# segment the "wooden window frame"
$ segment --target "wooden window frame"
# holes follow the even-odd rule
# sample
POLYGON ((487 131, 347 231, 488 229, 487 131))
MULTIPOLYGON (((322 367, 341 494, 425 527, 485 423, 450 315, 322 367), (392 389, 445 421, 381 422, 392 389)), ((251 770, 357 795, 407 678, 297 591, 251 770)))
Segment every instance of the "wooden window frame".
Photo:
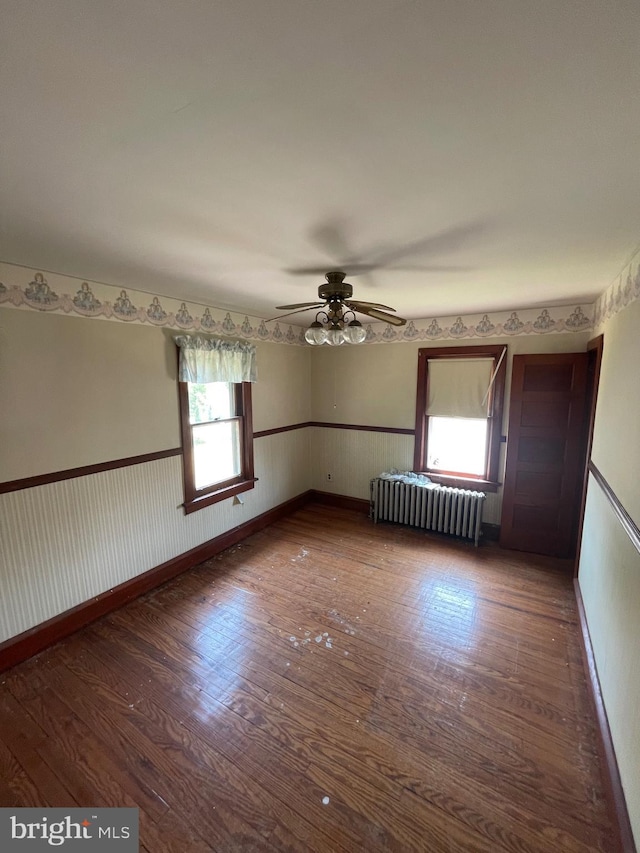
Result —
POLYGON ((499 465, 506 379, 506 369, 507 355, 499 362, 506 345, 481 345, 479 346, 461 346, 418 349, 418 358, 414 459, 414 471, 425 473, 435 482, 466 488, 473 487, 488 491, 497 491, 499 484, 499 465), (430 470, 426 464, 427 455, 428 417, 426 413, 428 397, 428 361, 438 359, 457 359, 477 358, 493 358, 493 370, 500 363, 489 397, 488 406, 490 414, 488 418, 487 456, 485 467, 485 477, 475 477, 457 472, 449 472, 438 470, 430 470))
POLYGON ((238 476, 201 489, 195 487, 193 447, 193 434, 189 414, 189 400, 188 383, 178 381, 181 426, 184 485, 185 500, 183 505, 185 513, 188 514, 254 488, 255 483, 254 468, 252 410, 251 382, 233 383, 235 415, 228 420, 238 420, 240 424, 240 432, 241 450, 240 454, 241 470, 238 476))

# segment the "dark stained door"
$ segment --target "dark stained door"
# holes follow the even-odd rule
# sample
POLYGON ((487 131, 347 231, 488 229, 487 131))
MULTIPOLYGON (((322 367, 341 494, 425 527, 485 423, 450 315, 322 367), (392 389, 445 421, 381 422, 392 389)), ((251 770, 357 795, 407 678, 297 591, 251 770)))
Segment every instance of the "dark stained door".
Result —
POLYGON ((507 453, 502 511, 500 543, 503 547, 563 557, 571 556, 575 548, 576 520, 580 505, 585 448, 585 402, 587 371, 587 354, 583 353, 514 356, 511 390, 507 453))

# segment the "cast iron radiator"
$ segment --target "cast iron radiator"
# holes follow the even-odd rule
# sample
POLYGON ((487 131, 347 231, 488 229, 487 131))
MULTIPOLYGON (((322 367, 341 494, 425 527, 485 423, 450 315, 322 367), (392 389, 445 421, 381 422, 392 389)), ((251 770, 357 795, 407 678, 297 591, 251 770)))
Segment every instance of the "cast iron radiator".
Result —
POLYGON ((371 480, 370 503, 370 515, 374 522, 383 521, 390 521, 471 539, 478 545, 481 529, 483 504, 486 497, 484 493, 480 492, 443 486, 427 487, 410 484, 397 480, 375 478, 371 480))

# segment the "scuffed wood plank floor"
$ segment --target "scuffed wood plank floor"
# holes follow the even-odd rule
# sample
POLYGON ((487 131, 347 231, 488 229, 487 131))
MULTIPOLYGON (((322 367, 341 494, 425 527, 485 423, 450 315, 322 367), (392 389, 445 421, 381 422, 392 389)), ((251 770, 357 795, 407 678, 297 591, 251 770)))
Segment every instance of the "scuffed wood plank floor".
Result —
POLYGON ((566 563, 455 542, 391 525, 374 525, 362 515, 312 505, 131 604, 0 677, 0 806, 139 806, 142 849, 154 853, 198 851, 426 851, 430 853, 611 851, 615 849, 601 781, 596 735, 583 672, 571 579, 566 563))

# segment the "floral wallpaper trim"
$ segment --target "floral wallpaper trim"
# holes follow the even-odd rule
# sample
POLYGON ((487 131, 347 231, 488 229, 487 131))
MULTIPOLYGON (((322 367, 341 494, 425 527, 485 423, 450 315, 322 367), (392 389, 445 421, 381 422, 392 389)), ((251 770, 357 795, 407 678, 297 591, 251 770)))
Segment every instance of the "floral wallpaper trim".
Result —
POLYGON ((595 302, 593 308, 593 326, 597 331, 603 323, 622 310, 628 305, 640 298, 640 263, 637 259, 637 253, 625 267, 616 279, 600 296, 595 302))
MULTIPOLYGON (((77 315, 107 320, 144 324, 188 331, 199 331, 247 339, 306 346, 303 327, 281 324, 275 320, 267 324, 264 320, 178 300, 86 281, 79 286, 77 280, 64 276, 45 274, 0 264, 0 275, 8 271, 12 280, 23 279, 18 283, 8 284, 0 280, 0 303, 11 307, 77 315)), ((544 309, 524 309, 517 311, 409 321, 405 327, 395 327, 382 323, 366 324, 366 343, 451 340, 585 331, 593 328, 592 306, 564 307, 544 309)), ((614 299, 606 304, 607 308, 620 304, 629 293, 638 294, 639 274, 633 283, 614 299)))
POLYGON ((14 268, 9 265, 0 265, 0 273, 4 275, 9 269, 11 281, 19 277, 25 280, 11 285, 8 278, 0 282, 0 305, 23 309, 28 309, 170 328, 186 331, 200 331, 239 338, 305 345, 303 328, 297 327, 282 327, 277 323, 267 325, 264 320, 172 299, 85 281, 80 284, 74 279, 56 275, 45 276, 42 272, 31 272, 22 268, 14 268), (63 287, 71 292, 63 292, 63 287))

